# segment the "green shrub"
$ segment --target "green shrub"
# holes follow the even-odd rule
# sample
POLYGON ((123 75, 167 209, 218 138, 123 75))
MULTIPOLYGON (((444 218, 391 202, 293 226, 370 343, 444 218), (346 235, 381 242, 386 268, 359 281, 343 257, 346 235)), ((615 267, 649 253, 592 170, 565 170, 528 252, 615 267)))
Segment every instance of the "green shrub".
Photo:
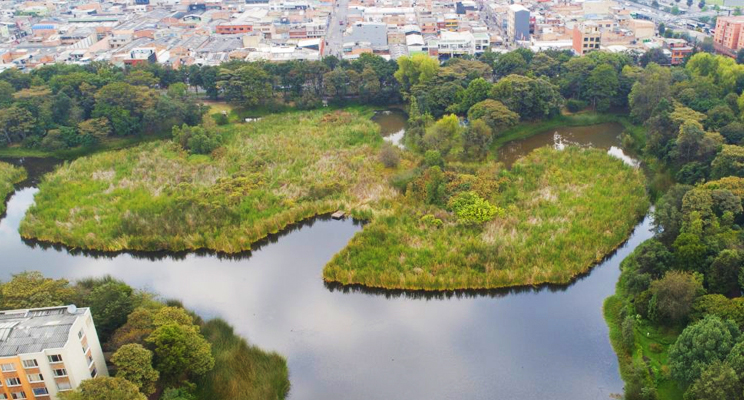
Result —
POLYGON ((449 201, 448 206, 457 216, 459 221, 467 225, 481 224, 492 219, 497 215, 504 215, 504 210, 492 205, 486 200, 481 198, 474 191, 469 191, 460 193, 449 201))

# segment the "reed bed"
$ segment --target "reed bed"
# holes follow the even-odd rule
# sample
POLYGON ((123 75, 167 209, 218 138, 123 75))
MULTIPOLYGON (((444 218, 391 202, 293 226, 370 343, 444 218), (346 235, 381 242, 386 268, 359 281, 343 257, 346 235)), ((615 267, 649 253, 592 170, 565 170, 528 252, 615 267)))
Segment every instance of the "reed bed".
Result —
MULTIPOLYGON (((369 120, 370 112, 363 110, 298 112, 268 116, 256 122, 227 125, 221 128, 226 143, 210 156, 192 156, 170 141, 143 144, 134 148, 98 154, 66 163, 41 181, 35 205, 31 207, 20 227, 22 236, 79 248, 107 251, 134 250, 183 250, 208 249, 228 253, 250 250, 251 244, 298 221, 340 209, 351 211, 395 196, 395 191, 386 184, 387 177, 397 171, 386 168, 377 160, 381 139, 377 125, 369 120)), ((410 167, 412 160, 404 160, 399 168, 410 167)))
POLYGON ((290 388, 289 376, 286 360, 279 354, 272 352, 267 352, 248 344, 246 340, 234 334, 233 328, 224 321, 219 319, 215 319, 207 322, 202 328, 202 332, 212 346, 212 352, 215 359, 215 368, 209 372, 197 382, 197 398, 215 400, 280 400, 285 398, 290 388))
POLYGON ((0 216, 5 214, 6 208, 6 201, 8 197, 14 190, 14 184, 21 182, 27 177, 27 171, 23 168, 14 166, 8 163, 0 162, 0 216))
POLYGON ((451 221, 443 210, 410 203, 400 204, 393 213, 376 218, 350 241, 348 246, 333 258, 323 271, 324 280, 392 289, 431 290, 482 289, 549 283, 567 283, 599 261, 623 242, 648 208, 642 172, 629 166, 599 150, 572 148, 561 151, 545 148, 532 153, 515 164, 511 171, 498 171, 498 178, 509 182, 493 193, 488 200, 506 210, 506 215, 479 226, 466 226, 451 221), (445 222, 438 228, 421 221, 422 215, 438 213, 445 222))

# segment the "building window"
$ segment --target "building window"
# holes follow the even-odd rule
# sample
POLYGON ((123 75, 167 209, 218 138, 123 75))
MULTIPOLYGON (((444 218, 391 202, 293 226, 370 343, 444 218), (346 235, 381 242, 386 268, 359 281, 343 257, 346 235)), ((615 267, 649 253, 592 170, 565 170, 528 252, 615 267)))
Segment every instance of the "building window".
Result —
POLYGON ((26 368, 33 368, 38 367, 38 363, 36 359, 33 359, 29 360, 23 360, 23 367, 26 368))
POLYGON ((33 388, 33 394, 36 396, 44 396, 49 394, 49 393, 46 387, 41 387, 43 388, 33 388))
POLYGON ((29 382, 39 382, 43 381, 43 375, 39 373, 40 374, 28 374, 28 378, 29 382))
POLYGON ((92 365, 93 364, 93 360, 92 355, 88 355, 87 357, 88 361, 88 366, 92 365))
POLYGON ((10 377, 12 378, 7 378, 6 381, 7 386, 11 387, 12 386, 17 386, 21 385, 21 382, 19 378, 17 377, 10 377))
POLYGON ((62 368, 60 369, 54 369, 53 372, 55 377, 62 377, 67 376, 67 374, 66 369, 62 368))
POLYGON ((91 376, 92 378, 96 378, 98 375, 97 370, 98 369, 94 367, 92 371, 91 372, 91 376))
POLYGON ((84 335, 84 331, 81 329, 78 333, 79 340, 80 338, 81 340, 84 335))
POLYGON ((27 398, 25 393, 24 391, 20 391, 18 392, 13 392, 11 393, 11 397, 14 399, 25 399, 27 398))
POLYGON ((10 363, 7 363, 0 365, 0 369, 4 372, 9 372, 16 371, 14 364, 10 363))
POLYGON ((4 393, 0 393, 0 400, 7 400, 7 395, 4 393))
POLYGON ((56 355, 48 355, 48 359, 50 363, 60 363, 64 360, 62 360, 62 356, 58 354, 54 354, 56 355))
POLYGON ((64 391, 72 389, 70 382, 60 382, 56 384, 59 391, 64 391))

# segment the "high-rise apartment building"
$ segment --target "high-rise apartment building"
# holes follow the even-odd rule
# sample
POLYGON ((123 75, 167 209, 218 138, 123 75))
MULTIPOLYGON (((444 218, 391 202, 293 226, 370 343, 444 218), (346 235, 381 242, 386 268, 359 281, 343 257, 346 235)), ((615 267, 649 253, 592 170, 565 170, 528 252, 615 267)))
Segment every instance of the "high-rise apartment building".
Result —
POLYGON ((530 39, 530 11, 522 5, 514 4, 509 6, 507 26, 507 33, 509 38, 512 42, 521 41, 526 41, 530 39))
POLYGON ((729 53, 734 53, 739 49, 744 48, 744 35, 742 35, 742 30, 744 27, 744 16, 733 16, 731 17, 718 17, 715 30, 714 39, 714 45, 718 51, 729 53))
POLYGON ((59 392, 75 389, 83 380, 99 376, 107 376, 108 372, 89 308, 78 308, 70 306, 0 311, 0 400, 9 399, 56 399, 59 392))

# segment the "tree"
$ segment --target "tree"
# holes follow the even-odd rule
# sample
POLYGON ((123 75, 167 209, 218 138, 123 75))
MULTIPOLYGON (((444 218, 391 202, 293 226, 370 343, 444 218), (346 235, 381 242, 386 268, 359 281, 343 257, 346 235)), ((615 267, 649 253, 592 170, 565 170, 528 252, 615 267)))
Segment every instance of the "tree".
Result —
POLYGON ((715 361, 704 369, 701 375, 688 389, 684 395, 684 400, 718 400, 722 399, 733 400, 738 400, 742 399, 742 390, 741 385, 736 373, 732 367, 725 363, 720 361, 715 361))
POLYGON ((445 116, 436 122, 432 127, 428 129, 422 140, 422 144, 426 150, 436 150, 445 157, 452 148, 455 141, 459 139, 462 129, 459 120, 456 115, 451 114, 445 116))
POLYGON ((672 325, 680 323, 685 321, 691 309, 694 300, 702 291, 702 284, 691 273, 675 271, 670 271, 665 274, 663 278, 652 283, 651 290, 653 296, 651 300, 652 308, 651 313, 656 321, 672 325))
POLYGON ((492 134, 496 137, 505 129, 515 125, 519 122, 519 115, 508 108, 501 102, 489 99, 487 99, 473 105, 468 111, 468 119, 472 121, 478 119, 482 120, 490 127, 492 134))
POLYGON ((738 121, 734 121, 725 126, 720 129, 720 133, 726 140, 727 144, 737 144, 741 143, 744 138, 744 124, 738 121))
POLYGON ((252 64, 241 64, 244 65, 236 69, 222 68, 219 73, 218 80, 216 83, 217 88, 223 92, 225 99, 229 102, 248 108, 264 104, 272 100, 273 96, 273 87, 271 84, 271 78, 263 69, 256 65, 252 64))
POLYGON ((687 120, 679 127, 679 134, 676 141, 676 149, 677 153, 676 158, 677 162, 681 165, 693 161, 707 162, 713 158, 722 145, 723 139, 719 134, 709 134, 704 131, 702 126, 699 122, 691 120, 687 120))
POLYGON ((190 327, 171 323, 157 327, 145 341, 154 347, 154 360, 156 368, 166 380, 173 382, 184 376, 197 376, 205 374, 213 368, 215 361, 211 352, 211 345, 200 335, 195 327, 190 327))
POLYGON ((2 296, 2 305, 3 309, 16 309, 57 306, 71 304, 75 294, 74 289, 70 288, 68 280, 62 279, 56 280, 44 277, 39 271, 30 271, 13 275, 11 280, 0 287, 0 292, 2 296))
POLYGON ((489 98, 500 101, 512 111, 520 115, 521 119, 532 120, 547 117, 558 113, 563 104, 563 100, 556 87, 548 81, 543 78, 536 79, 524 76, 514 75, 510 75, 496 82, 493 86, 489 98))
POLYGON ((78 133, 85 138, 82 142, 93 143, 98 142, 104 139, 112 133, 112 130, 108 119, 104 118, 93 118, 80 122, 78 125, 78 133))
POLYGON ((663 36, 665 32, 666 28, 665 24, 663 23, 659 23, 658 26, 658 32, 660 36, 663 36))
POLYGON ((460 103, 452 106, 452 112, 465 113, 475 104, 487 99, 492 85, 483 78, 477 78, 469 83, 468 87, 465 90, 462 95, 462 99, 460 103))
POLYGON ((158 85, 159 81, 152 73, 147 71, 141 70, 136 70, 131 72, 126 76, 125 81, 131 85, 137 86, 154 87, 158 85))
POLYGON ((669 57, 665 54, 663 49, 659 48, 655 48, 647 51, 640 57, 639 62, 641 66, 645 67, 651 63, 655 63, 661 65, 670 65, 671 61, 669 57))
POLYGON ((120 377, 98 377, 91 379, 83 380, 75 391, 60 392, 58 397, 62 400, 148 400, 144 394, 140 393, 136 385, 120 377))
POLYGON ((96 327, 102 341, 106 341, 114 332, 118 328, 125 324, 128 316, 136 306, 132 288, 123 282, 114 280, 104 283, 93 289, 91 293, 87 296, 84 301, 91 309, 92 314, 95 316, 96 327))
POLYGON ((15 105, 5 108, 0 108, 0 132, 4 135, 0 138, 7 144, 18 142, 26 138, 29 133, 32 132, 35 127, 33 115, 28 111, 15 105))
POLYGON ((720 252, 716 258, 710 266, 706 277, 708 281, 708 286, 709 292, 727 295, 737 293, 739 288, 738 281, 738 276, 742 266, 742 257, 740 251, 727 249, 720 252))
POLYGON ((533 58, 530 63, 530 69, 534 72, 536 76, 544 76, 549 78, 553 78, 558 76, 561 68, 561 64, 555 58, 551 57, 544 52, 538 52, 533 58))
POLYGON ((475 159, 481 159, 486 156, 493 138, 491 129, 482 119, 478 119, 474 120, 471 120, 470 124, 463 134, 463 146, 466 154, 475 159))
POLYGON ((184 123, 181 127, 175 126, 172 129, 173 140, 181 145, 181 147, 193 154, 209 154, 222 145, 222 136, 215 130, 199 126, 189 126, 184 123))
POLYGON ((424 54, 414 54, 416 55, 397 58, 398 68, 394 75, 401 86, 401 90, 405 93, 409 93, 412 86, 421 84, 425 84, 431 80, 437 73, 439 69, 439 65, 438 61, 424 54))
POLYGON ((704 122, 705 122, 705 127, 709 130, 714 130, 716 131, 732 122, 736 119, 730 107, 726 105, 718 105, 707 111, 707 117, 704 122))
POLYGON ((140 307, 131 312, 128 316, 126 324, 117 329, 112 337, 107 344, 108 349, 115 350, 126 344, 134 343, 145 344, 145 338, 150 335, 155 328, 153 322, 155 312, 149 309, 140 307))
POLYGON ((139 344, 128 344, 119 348, 113 355, 111 359, 112 363, 116 366, 117 376, 123 378, 136 385, 143 394, 149 395, 155 392, 155 384, 159 377, 159 373, 152 366, 152 352, 146 349, 139 344))
POLYGON ((731 351, 725 359, 725 363, 733 369, 737 377, 741 383, 744 378, 744 342, 740 341, 733 347, 731 351))
POLYGON ((458 222, 468 225, 474 225, 483 223, 489 221, 498 215, 505 212, 501 209, 492 205, 486 200, 481 198, 478 194, 472 191, 462 192, 451 198, 448 204, 448 208, 452 210, 458 218, 458 222))
POLYGON ((587 80, 588 92, 587 94, 591 100, 593 107, 600 111, 608 111, 610 104, 610 100, 616 95, 619 85, 617 71, 611 65, 603 64, 596 67, 590 74, 587 80))
POLYGON ((662 99, 671 100, 671 74, 669 70, 661 67, 657 64, 651 63, 639 74, 637 82, 632 87, 629 97, 629 104, 631 108, 631 115, 639 121, 645 121, 650 117, 652 112, 662 99))
POLYGON ((521 52, 514 51, 500 55, 497 61, 493 66, 495 76, 500 77, 505 77, 512 74, 518 75, 526 73, 528 64, 521 52))
POLYGON ((381 88, 380 80, 375 70, 368 66, 363 69, 361 76, 361 83, 359 89, 360 95, 362 99, 368 102, 374 102, 379 94, 380 94, 381 88))
POLYGON ((15 90, 11 84, 5 81, 0 81, 0 107, 8 107, 13 101, 13 94, 15 90))
POLYGON ((744 177, 744 147, 733 145, 723 145, 721 152, 716 156, 711 165, 711 179, 717 179, 729 176, 733 176, 744 177))
POLYGON ((688 384, 696 381, 708 365, 716 361, 723 361, 733 348, 739 336, 739 329, 731 322, 725 322, 716 316, 707 316, 698 322, 686 327, 676 341, 671 347, 669 353, 669 361, 672 377, 688 384))

